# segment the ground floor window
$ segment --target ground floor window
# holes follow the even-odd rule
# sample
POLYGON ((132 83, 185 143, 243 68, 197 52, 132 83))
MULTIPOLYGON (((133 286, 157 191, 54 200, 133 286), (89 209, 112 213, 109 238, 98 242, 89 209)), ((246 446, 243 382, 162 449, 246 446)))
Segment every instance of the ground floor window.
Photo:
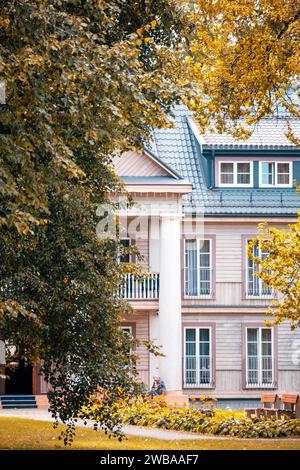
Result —
MULTIPOLYGON (((121 329, 125 335, 126 335, 130 338, 134 338, 135 336, 135 329, 133 324, 130 325, 126 324, 121 326, 121 329)), ((129 355, 133 352, 132 351, 129 347, 128 351, 128 355, 129 355)))
POLYGON ((246 386, 250 388, 253 387, 274 387, 274 342, 273 337, 274 333, 272 328, 259 327, 253 328, 249 326, 246 330, 246 352, 247 356, 246 361, 246 386))
POLYGON ((212 383, 212 356, 211 352, 212 348, 211 331, 211 327, 186 327, 184 330, 184 386, 188 388, 210 387, 212 383))

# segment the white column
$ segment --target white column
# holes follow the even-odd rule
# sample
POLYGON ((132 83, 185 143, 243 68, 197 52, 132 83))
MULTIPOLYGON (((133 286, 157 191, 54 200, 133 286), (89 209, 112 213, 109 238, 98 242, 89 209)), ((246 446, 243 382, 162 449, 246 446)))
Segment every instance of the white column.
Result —
POLYGON ((159 310, 159 324, 160 342, 162 345, 162 352, 166 355, 160 359, 160 373, 161 379, 165 381, 167 391, 176 391, 180 392, 182 389, 182 346, 181 323, 181 284, 180 231, 181 218, 177 215, 170 215, 166 216, 162 216, 160 234, 160 287, 159 310))
POLYGON ((160 264, 159 265, 160 253, 160 221, 158 216, 153 216, 149 218, 150 225, 149 236, 149 272, 159 272, 160 264))

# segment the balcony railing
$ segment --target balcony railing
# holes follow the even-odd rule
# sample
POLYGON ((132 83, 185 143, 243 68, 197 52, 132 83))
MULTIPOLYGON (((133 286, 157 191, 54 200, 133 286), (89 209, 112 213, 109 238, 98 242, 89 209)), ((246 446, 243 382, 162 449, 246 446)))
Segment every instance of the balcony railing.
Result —
POLYGON ((213 283, 214 273, 213 269, 209 268, 202 268, 199 270, 192 271, 185 268, 185 275, 184 279, 185 283, 184 296, 186 298, 209 298, 214 295, 213 288, 213 283))
POLYGON ((247 381, 246 384, 246 388, 255 388, 253 389, 262 388, 271 388, 269 389, 275 388, 275 385, 273 381, 271 382, 264 382, 260 381, 252 382, 247 381))
POLYGON ((254 288, 248 288, 246 293, 247 297, 272 298, 274 295, 272 290, 268 288, 260 288, 262 289, 257 288, 253 289, 254 288))
POLYGON ((274 358, 271 356, 263 356, 261 359, 257 356, 248 356, 248 365, 246 385, 247 388, 274 388, 273 372, 273 368, 274 358))
POLYGON ((244 270, 244 274, 246 281, 246 296, 250 298, 252 297, 257 298, 263 298, 261 299, 275 297, 276 294, 271 288, 267 287, 263 281, 255 275, 250 274, 248 270, 244 270))
POLYGON ((211 356, 185 356, 183 359, 183 384, 184 388, 208 388, 212 387, 211 361, 211 356))
POLYGON ((120 296, 126 299, 131 300, 135 300, 152 299, 154 300, 159 298, 159 273, 150 273, 143 276, 138 276, 131 274, 125 275, 125 281, 124 285, 120 288, 120 296))

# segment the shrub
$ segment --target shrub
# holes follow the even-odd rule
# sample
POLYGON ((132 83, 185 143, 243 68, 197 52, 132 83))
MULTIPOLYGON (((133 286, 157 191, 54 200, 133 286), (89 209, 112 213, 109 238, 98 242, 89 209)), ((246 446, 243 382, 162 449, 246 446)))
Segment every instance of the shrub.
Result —
MULTIPOLYGON (((174 406, 168 406, 164 399, 157 397, 152 400, 147 396, 140 396, 139 398, 128 400, 120 400, 113 411, 121 417, 123 423, 132 425, 145 426, 182 431, 227 436, 233 436, 243 438, 272 438, 290 436, 300 436, 300 421, 296 420, 256 418, 246 418, 242 412, 231 411, 216 409, 202 409, 192 407, 178 408, 174 406)), ((85 416, 93 415, 94 420, 97 415, 101 414, 102 401, 98 399, 94 402, 85 411, 85 416)))

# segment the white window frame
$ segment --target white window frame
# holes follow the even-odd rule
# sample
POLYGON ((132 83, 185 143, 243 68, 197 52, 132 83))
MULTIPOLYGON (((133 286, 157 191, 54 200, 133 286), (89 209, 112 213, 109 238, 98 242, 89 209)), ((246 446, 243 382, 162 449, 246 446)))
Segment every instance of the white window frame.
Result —
POLYGON ((129 334, 132 336, 133 336, 133 330, 132 326, 124 325, 125 326, 121 326, 121 329, 124 331, 129 330, 129 334))
MULTIPOLYGON (((130 325, 124 325, 122 326, 121 324, 121 330, 126 331, 128 332, 127 333, 133 338, 134 338, 133 333, 133 327, 130 325), (130 330, 128 331, 126 330, 130 330)), ((130 355, 132 354, 132 350, 130 347, 129 354, 130 355)))
POLYGON ((246 366, 245 370, 246 376, 246 388, 274 388, 275 384, 275 370, 274 347, 274 328, 271 328, 263 326, 258 327, 254 325, 252 326, 248 325, 246 328, 245 340, 246 342, 245 348, 246 352, 246 366), (248 355, 248 329, 254 329, 258 330, 258 352, 257 356, 258 360, 258 383, 248 383, 249 376, 248 355), (272 371, 272 378, 271 382, 266 383, 262 382, 262 369, 263 371, 262 364, 263 359, 262 352, 262 331, 263 329, 271 330, 271 349, 272 371))
POLYGON ((184 343, 183 374, 184 388, 212 388, 213 376, 213 364, 212 351, 213 353, 212 344, 212 326, 197 326, 193 325, 189 326, 188 325, 184 327, 184 343), (186 356, 186 330, 193 329, 196 331, 195 337, 196 353, 194 357, 196 358, 196 379, 195 384, 186 382, 186 358, 190 356, 186 356), (205 330, 209 330, 209 383, 200 383, 200 351, 199 330, 205 330))
POLYGON ((241 160, 237 161, 227 160, 220 160, 218 163, 219 172, 218 175, 218 180, 219 178, 218 185, 220 187, 242 187, 240 188, 249 187, 253 187, 253 161, 245 161, 241 160), (250 165, 250 183, 246 183, 242 184, 241 183, 237 183, 237 165, 240 163, 246 163, 250 165), (224 163, 232 163, 233 165, 233 173, 234 181, 235 182, 226 184, 221 182, 221 165, 224 163))
POLYGON ((208 298, 212 298, 213 278, 212 254, 213 244, 211 238, 186 238, 184 241, 184 298, 187 299, 208 298), (197 261, 197 295, 190 295, 186 293, 186 275, 187 271, 186 260, 186 241, 196 241, 197 261), (200 243, 208 240, 209 244, 209 275, 210 289, 208 294, 201 294, 200 291, 200 274, 199 276, 200 270, 200 243))
POLYGON ((283 160, 277 161, 277 160, 272 161, 262 160, 263 161, 259 161, 259 186, 263 188, 273 188, 277 187, 280 188, 284 188, 293 187, 293 162, 289 161, 281 161, 283 160), (262 165, 263 163, 272 164, 274 164, 274 184, 263 184, 262 179, 262 165), (289 166, 289 184, 278 184, 278 164, 288 164, 289 166))
MULTIPOLYGON (((259 293, 258 295, 250 294, 249 291, 249 271, 248 260, 249 262, 248 253, 248 244, 250 240, 251 242, 251 238, 247 239, 246 240, 246 247, 245 251, 246 251, 245 255, 246 259, 245 266, 246 266, 245 281, 246 285, 245 286, 246 293, 246 297, 250 299, 261 299, 266 298, 268 299, 273 297, 274 296, 274 292, 271 288, 269 293, 264 293, 262 292, 263 288, 263 284, 264 284, 262 279, 256 276, 255 277, 257 280, 259 288, 259 293)), ((259 256, 258 256, 261 260, 262 253, 260 248, 258 250, 259 252, 259 256)))

